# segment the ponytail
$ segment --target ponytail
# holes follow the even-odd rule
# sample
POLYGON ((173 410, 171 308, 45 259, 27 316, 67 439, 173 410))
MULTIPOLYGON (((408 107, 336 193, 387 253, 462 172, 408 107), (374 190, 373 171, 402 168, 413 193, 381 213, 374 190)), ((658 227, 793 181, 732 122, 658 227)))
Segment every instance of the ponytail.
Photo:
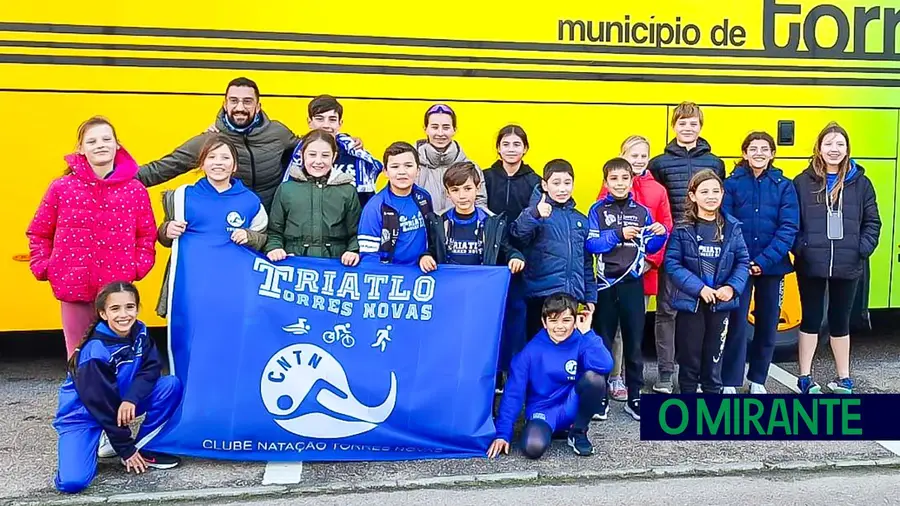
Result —
POLYGON ((82 340, 67 361, 66 371, 74 378, 76 375, 77 368, 81 350, 93 336, 100 321, 98 316, 91 324, 88 328, 82 340))

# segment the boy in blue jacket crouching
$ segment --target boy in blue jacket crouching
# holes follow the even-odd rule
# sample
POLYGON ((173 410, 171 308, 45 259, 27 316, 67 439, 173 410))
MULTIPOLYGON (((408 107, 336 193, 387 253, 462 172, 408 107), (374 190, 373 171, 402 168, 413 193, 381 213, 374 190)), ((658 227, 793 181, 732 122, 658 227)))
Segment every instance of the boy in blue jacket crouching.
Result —
POLYGON ((546 298, 542 311, 543 329, 513 359, 496 423, 497 437, 488 449, 488 458, 494 458, 502 452, 508 454, 514 425, 524 401, 527 422, 522 434, 521 446, 524 454, 531 459, 540 458, 550 446, 553 433, 560 429, 569 429, 568 444, 579 455, 592 455, 593 447, 587 436, 587 429, 593 415, 606 397, 607 377, 613 365, 612 357, 600 338, 591 329, 591 312, 585 311, 579 314, 577 299, 564 293, 556 293, 546 298))

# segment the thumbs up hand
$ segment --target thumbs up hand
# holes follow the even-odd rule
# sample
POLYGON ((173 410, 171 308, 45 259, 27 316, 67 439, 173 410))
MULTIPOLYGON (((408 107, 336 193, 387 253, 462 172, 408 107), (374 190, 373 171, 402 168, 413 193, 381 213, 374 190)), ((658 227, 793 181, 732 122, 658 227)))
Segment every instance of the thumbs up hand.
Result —
POLYGON ((536 209, 538 213, 541 218, 547 218, 551 215, 552 211, 552 207, 546 200, 547 196, 545 192, 542 196, 541 200, 538 204, 536 209))

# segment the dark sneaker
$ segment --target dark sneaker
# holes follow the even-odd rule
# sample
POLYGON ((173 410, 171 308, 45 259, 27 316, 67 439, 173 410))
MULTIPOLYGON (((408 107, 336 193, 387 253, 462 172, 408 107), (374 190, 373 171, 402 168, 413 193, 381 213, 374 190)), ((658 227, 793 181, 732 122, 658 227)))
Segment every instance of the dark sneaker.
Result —
POLYGON ((609 411, 609 399, 605 398, 601 404, 600 411, 596 414, 593 415, 592 419, 596 421, 604 421, 608 419, 609 411))
POLYGON ((837 378, 828 384, 828 388, 835 394, 852 394, 853 392, 854 384, 851 378, 837 378))
POLYGON ((632 417, 635 421, 640 421, 640 398, 630 400, 625 404, 624 411, 632 417))
POLYGON ((811 375, 807 375, 798 377, 798 382, 797 384, 801 394, 821 394, 821 387, 816 383, 812 380, 811 375))
POLYGON ((165 470, 168 469, 172 469, 180 464, 180 458, 171 455, 144 450, 141 450, 140 453, 149 468, 165 470))
POLYGON ((654 385, 652 388, 653 391, 658 393, 671 395, 674 390, 674 385, 671 374, 664 374, 660 376, 660 378, 654 385))
POLYGON ((579 430, 572 429, 569 434, 568 439, 568 447, 569 445, 578 456, 588 456, 593 454, 594 449, 592 444, 588 438, 585 430, 579 430))

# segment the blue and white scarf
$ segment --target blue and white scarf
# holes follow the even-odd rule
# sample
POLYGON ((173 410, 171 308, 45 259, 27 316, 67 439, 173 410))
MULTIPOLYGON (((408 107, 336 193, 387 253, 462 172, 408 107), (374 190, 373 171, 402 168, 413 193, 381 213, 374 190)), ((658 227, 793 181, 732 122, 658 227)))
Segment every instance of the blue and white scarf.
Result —
POLYGON ((262 123, 262 116, 261 111, 256 113, 254 117, 252 122, 248 125, 244 127, 239 127, 231 123, 230 119, 227 113, 223 113, 223 121, 227 129, 232 132, 239 134, 249 134, 251 131, 262 123))
MULTIPOLYGON (((356 188, 359 193, 374 193, 376 180, 383 168, 382 163, 365 150, 353 148, 354 142, 351 136, 340 132, 336 137, 340 154, 348 154, 356 160, 352 169, 356 188)), ((292 170, 301 170, 303 166, 302 155, 303 145, 300 141, 294 150, 290 162, 284 174, 282 182, 286 182, 290 177, 292 170)))

